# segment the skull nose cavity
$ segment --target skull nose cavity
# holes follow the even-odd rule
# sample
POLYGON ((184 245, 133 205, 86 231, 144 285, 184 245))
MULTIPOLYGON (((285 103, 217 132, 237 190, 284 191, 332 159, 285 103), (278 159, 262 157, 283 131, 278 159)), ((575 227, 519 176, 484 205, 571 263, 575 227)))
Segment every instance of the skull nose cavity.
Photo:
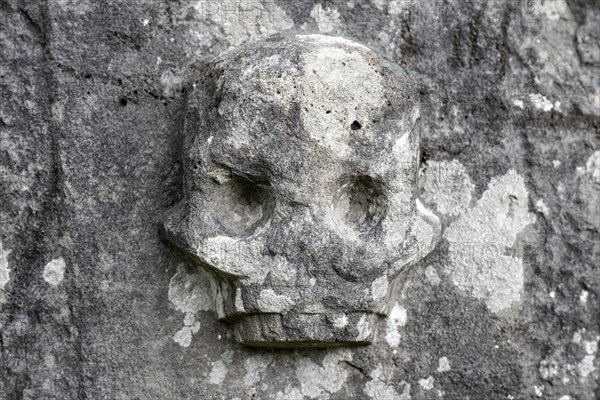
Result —
POLYGON ((269 221, 273 213, 275 206, 275 198, 269 185, 256 183, 244 177, 234 174, 231 178, 220 184, 212 194, 212 198, 213 216, 228 236, 233 237, 245 237, 250 236, 269 221))
POLYGON ((370 231, 379 224, 385 214, 387 207, 387 201, 380 184, 370 177, 366 175, 354 175, 341 180, 339 188, 334 196, 332 206, 333 216, 337 223, 353 229, 362 234, 370 231))

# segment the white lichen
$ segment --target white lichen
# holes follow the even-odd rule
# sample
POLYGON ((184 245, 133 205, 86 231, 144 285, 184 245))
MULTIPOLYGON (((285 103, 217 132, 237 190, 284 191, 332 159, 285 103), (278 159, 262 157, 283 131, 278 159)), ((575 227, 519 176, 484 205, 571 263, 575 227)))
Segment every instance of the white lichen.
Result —
POLYGON ((321 366, 317 364, 308 358, 302 357, 297 361, 295 370, 297 378, 300 383, 300 389, 303 395, 311 399, 327 399, 330 395, 339 391, 344 385, 348 377, 348 369, 339 364, 343 361, 352 361, 352 353, 347 349, 333 351, 327 354, 324 359, 321 366))
POLYGON ((255 355, 251 356, 245 360, 244 364, 246 372, 244 376, 244 384, 248 386, 254 385, 261 380, 261 376, 265 370, 273 360, 273 356, 268 354, 263 354, 259 355, 255 355))
POLYGON ((550 213, 548 208, 542 199, 538 199, 535 204, 536 210, 541 213, 545 215, 545 216, 549 216, 550 213))
POLYGON ((595 371, 594 363, 596 358, 596 354, 598 349, 598 344, 600 337, 597 337, 593 340, 583 342, 583 348, 586 354, 577 366, 579 374, 582 380, 585 380, 591 373, 595 371))
POLYGON ((216 283, 213 277, 200 268, 194 269, 193 272, 188 271, 183 264, 178 266, 176 274, 171 278, 169 286, 168 297, 170 301, 178 311, 185 313, 192 313, 196 314, 200 311, 210 311, 215 309, 214 299, 217 295, 216 283))
POLYGON ((278 391, 275 395, 275 399, 273 400, 304 400, 305 398, 301 391, 297 388, 293 387, 291 384, 288 384, 283 391, 278 391))
POLYGON ((428 391, 434 388, 434 383, 435 379, 431 376, 428 377, 424 379, 420 379, 419 381, 419 384, 422 388, 423 390, 428 391))
POLYGON ((586 304, 588 299, 589 293, 587 290, 582 290, 579 297, 580 301, 580 303, 584 305, 586 304))
POLYGON ((554 106, 553 106, 552 102, 542 95, 538 93, 539 94, 531 94, 529 95, 529 99, 532 104, 534 108, 539 109, 545 112, 548 112, 552 110, 554 106))
POLYGON ((395 303, 386 322, 386 332, 385 339, 390 347, 398 347, 400 340, 400 334, 399 329, 406 325, 407 319, 407 313, 405 309, 397 303, 395 303))
POLYGON ((396 390, 393 384, 389 384, 384 374, 383 368, 380 363, 369 375, 371 380, 366 383, 364 391, 372 400, 410 400, 410 393, 411 385, 401 381, 399 385, 403 387, 403 394, 399 394, 396 390))
POLYGON ((184 326, 174 335, 173 340, 181 346, 184 347, 188 347, 191 343, 192 339, 192 335, 198 332, 200 328, 200 322, 197 321, 194 313, 186 312, 184 319, 184 326))
POLYGON ((461 214, 470 204, 474 186, 464 166, 456 160, 450 161, 429 161, 421 168, 419 182, 422 192, 423 199, 427 204, 431 204, 439 213, 452 216, 461 214))
POLYGON ((196 269, 192 272, 187 271, 184 265, 182 264, 178 266, 176 274, 171 278, 168 295, 170 301, 178 311, 185 313, 183 323, 185 325, 174 334, 173 340, 181 346, 185 348, 190 346, 193 334, 197 333, 200 328, 200 324, 196 319, 197 313, 201 311, 210 311, 216 308, 214 300, 217 295, 217 291, 215 279, 202 269, 196 269))
POLYGON ((594 364, 595 356, 593 355, 586 355, 580 362, 578 365, 578 369, 580 376, 584 379, 595 370, 594 364))
POLYGON ((187 347, 191 344, 192 336, 191 331, 188 327, 184 327, 177 331, 173 337, 173 340, 177 343, 182 347, 187 347))
POLYGON ((212 367, 211 371, 209 375, 209 383, 216 385, 219 385, 223 383, 228 372, 228 370, 225 364, 221 359, 217 361, 212 363, 212 367))
POLYGON ((512 104, 521 109, 524 109, 524 104, 523 100, 518 99, 514 99, 512 104))
POLYGON ((441 357, 438 361, 438 366, 437 371, 440 372, 445 372, 450 371, 451 368, 450 363, 447 357, 441 357))
POLYGON ((0 240, 0 304, 4 303, 5 293, 4 295, 5 288, 10 279, 10 271, 8 261, 8 256, 11 251, 4 248, 2 243, 0 240))
POLYGON ((511 170, 505 175, 492 179, 487 189, 474 207, 468 210, 449 226, 444 235, 449 243, 450 262, 447 269, 454 284, 463 290, 484 301, 491 311, 499 313, 520 300, 524 282, 522 257, 514 248, 519 249, 520 245, 517 241, 517 236, 526 226, 535 222, 535 216, 528 211, 528 195, 523 178, 511 170))
POLYGON ((42 274, 44 281, 53 286, 57 286, 61 283, 63 279, 66 266, 65 260, 61 257, 51 261, 47 263, 42 274))
POLYGON ((346 314, 333 318, 333 324, 336 328, 341 329, 347 326, 348 322, 348 318, 346 314))
POLYGON ((585 169, 586 173, 590 176, 595 183, 600 184, 600 150, 593 152, 589 158, 586 163, 585 169))

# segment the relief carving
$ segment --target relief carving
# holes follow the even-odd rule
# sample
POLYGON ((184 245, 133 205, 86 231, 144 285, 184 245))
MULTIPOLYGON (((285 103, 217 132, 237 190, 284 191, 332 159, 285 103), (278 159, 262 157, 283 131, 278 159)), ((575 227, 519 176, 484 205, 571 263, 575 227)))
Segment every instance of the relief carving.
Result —
POLYGON ((218 317, 233 324, 237 341, 247 345, 277 347, 319 347, 369 344, 373 340, 376 318, 386 315, 388 291, 398 274, 431 251, 439 238, 440 220, 419 201, 417 179, 419 159, 419 103, 407 74, 366 47, 343 38, 314 35, 277 36, 237 48, 207 63, 188 92, 185 117, 183 147, 184 199, 164 219, 163 236, 198 265, 214 274, 219 284, 218 317))

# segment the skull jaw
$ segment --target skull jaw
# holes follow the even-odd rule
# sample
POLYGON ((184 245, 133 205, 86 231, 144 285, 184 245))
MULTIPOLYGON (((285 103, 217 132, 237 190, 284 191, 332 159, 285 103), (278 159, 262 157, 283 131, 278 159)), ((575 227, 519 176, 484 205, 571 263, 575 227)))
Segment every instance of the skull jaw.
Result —
POLYGON ((332 323, 325 314, 260 314, 248 315, 237 321, 234 326, 235 336, 238 342, 244 345, 258 347, 285 348, 320 348, 368 345, 372 343, 378 316, 372 313, 362 312, 354 312, 345 316, 345 324, 338 321, 332 323))

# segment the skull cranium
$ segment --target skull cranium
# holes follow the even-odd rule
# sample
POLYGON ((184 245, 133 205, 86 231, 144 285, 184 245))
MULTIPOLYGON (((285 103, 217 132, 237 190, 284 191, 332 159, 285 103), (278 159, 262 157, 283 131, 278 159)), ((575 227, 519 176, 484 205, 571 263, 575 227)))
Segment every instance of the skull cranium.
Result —
POLYGON ((439 220, 419 202, 416 183, 419 158, 418 103, 407 75, 397 66, 380 57, 366 47, 346 39, 315 35, 277 36, 236 49, 207 63, 188 92, 183 144, 184 200, 169 213, 164 222, 164 236, 201 266, 214 273, 220 284, 219 317, 233 322, 237 339, 244 344, 268 346, 328 346, 371 343, 377 315, 385 314, 388 288, 401 271, 432 250, 439 236, 439 220))

